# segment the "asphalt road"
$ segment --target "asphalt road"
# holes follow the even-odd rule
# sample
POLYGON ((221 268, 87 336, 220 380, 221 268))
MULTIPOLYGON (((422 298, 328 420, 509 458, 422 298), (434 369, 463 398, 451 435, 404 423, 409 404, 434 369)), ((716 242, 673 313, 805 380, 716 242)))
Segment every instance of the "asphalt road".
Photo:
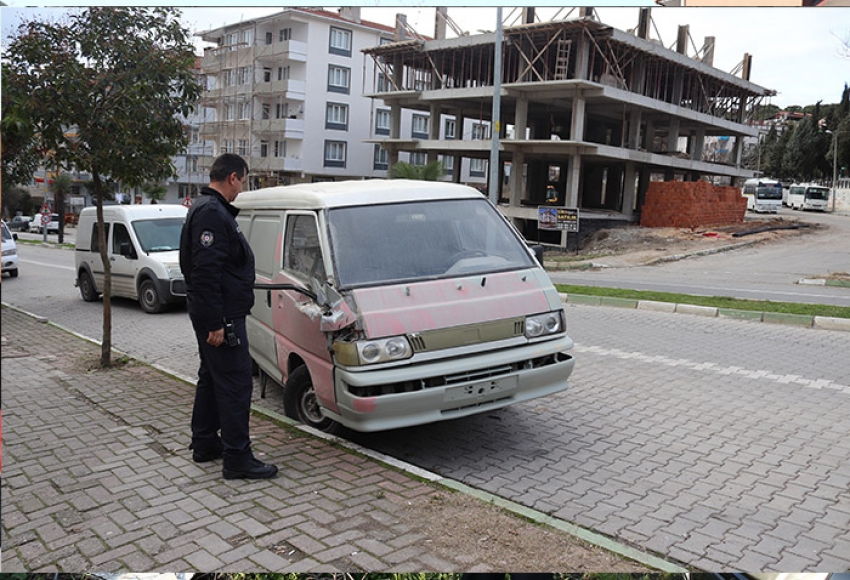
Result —
POLYGON ((850 272, 850 215, 793 211, 785 208, 780 215, 829 226, 823 230, 767 244, 761 244, 728 252, 695 257, 648 267, 612 268, 590 271, 560 272, 550 275, 556 283, 658 291, 705 296, 728 296, 738 298, 850 306, 850 289, 846 288, 800 284, 801 279, 821 278, 831 273, 850 272))
MULTIPOLYGON (((451 478, 707 571, 751 570, 804 571, 850 569, 850 457, 850 333, 690 315, 571 305, 565 310, 577 360, 570 391, 472 418, 377 434, 350 436, 354 441, 451 478)), ((3 300, 95 339, 101 336, 100 304, 83 302, 73 284, 73 251, 21 245, 21 276, 3 281, 3 300)), ((198 363, 189 322, 183 308, 160 315, 146 315, 134 301, 114 300, 113 346, 186 377, 194 376, 198 363)), ((280 389, 271 387, 263 406, 280 411, 280 389)))

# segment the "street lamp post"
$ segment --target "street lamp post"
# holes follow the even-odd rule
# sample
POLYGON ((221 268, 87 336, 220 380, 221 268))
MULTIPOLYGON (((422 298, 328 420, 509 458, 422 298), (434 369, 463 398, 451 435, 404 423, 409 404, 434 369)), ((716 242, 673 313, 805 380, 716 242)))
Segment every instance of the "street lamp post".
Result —
POLYGON ((826 133, 832 134, 834 143, 833 158, 833 169, 832 192, 832 212, 835 212, 836 208, 837 186, 837 180, 838 144, 838 136, 842 131, 835 131, 827 130, 826 133))

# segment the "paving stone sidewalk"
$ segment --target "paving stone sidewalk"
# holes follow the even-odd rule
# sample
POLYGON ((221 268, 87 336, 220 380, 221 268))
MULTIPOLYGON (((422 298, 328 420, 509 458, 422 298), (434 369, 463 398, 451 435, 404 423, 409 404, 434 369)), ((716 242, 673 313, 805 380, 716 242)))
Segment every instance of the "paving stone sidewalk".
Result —
POLYGON ((282 468, 279 478, 263 481, 223 480, 220 461, 195 465, 187 448, 192 385, 133 360, 110 370, 95 369, 101 347, 23 313, 2 308, 3 465, 2 490, 2 572, 120 572, 323 571, 443 571, 550 570, 553 562, 564 570, 613 571, 644 571, 644 566, 583 543, 567 533, 524 521, 480 500, 454 492, 337 445, 257 415, 251 418, 255 453, 282 468), (559 559, 543 561, 539 549, 557 552, 559 559), (463 541, 446 541, 446 537, 462 528, 463 541), (454 521, 458 514, 466 514, 465 522, 454 521))

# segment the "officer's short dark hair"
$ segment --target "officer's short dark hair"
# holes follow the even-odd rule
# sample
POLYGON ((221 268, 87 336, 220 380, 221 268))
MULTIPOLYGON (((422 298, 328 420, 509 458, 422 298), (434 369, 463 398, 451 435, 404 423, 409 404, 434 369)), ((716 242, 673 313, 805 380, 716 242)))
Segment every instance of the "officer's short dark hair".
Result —
POLYGON ((210 182, 220 182, 226 180, 229 175, 235 172, 241 180, 248 172, 248 167, 247 163, 243 158, 236 154, 230 153, 224 153, 215 159, 210 170, 210 182))

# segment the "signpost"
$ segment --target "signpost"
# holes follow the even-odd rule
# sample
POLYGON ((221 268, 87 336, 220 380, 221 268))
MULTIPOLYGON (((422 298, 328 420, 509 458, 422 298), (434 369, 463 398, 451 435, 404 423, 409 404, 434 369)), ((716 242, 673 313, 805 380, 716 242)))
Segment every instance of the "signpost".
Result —
POLYGON ((45 201, 42 207, 41 212, 41 222, 43 234, 43 241, 47 243, 47 233, 48 225, 52 218, 52 212, 49 203, 45 201))
POLYGON ((579 233, 579 209, 549 206, 538 206, 538 229, 550 231, 563 231, 567 233, 567 242, 570 232, 579 233))

